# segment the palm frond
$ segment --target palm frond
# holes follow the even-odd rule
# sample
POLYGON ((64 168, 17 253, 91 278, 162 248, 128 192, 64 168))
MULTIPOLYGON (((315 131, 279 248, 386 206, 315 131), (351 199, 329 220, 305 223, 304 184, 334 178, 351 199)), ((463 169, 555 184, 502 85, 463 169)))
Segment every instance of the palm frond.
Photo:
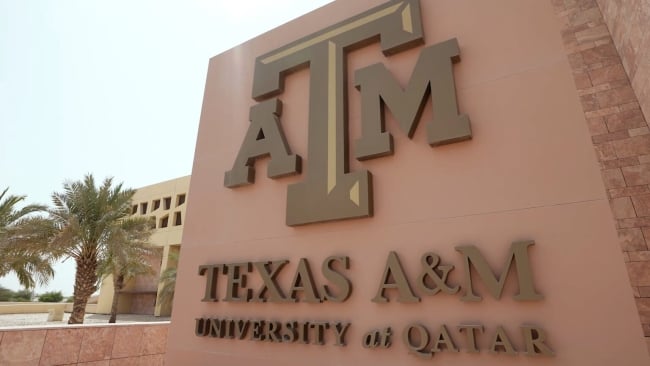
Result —
POLYGON ((22 285, 28 288, 33 288, 37 283, 44 284, 53 276, 52 259, 44 248, 42 243, 47 242, 54 232, 54 228, 49 219, 31 215, 43 211, 47 208, 42 205, 28 205, 18 210, 17 205, 25 200, 25 196, 7 195, 8 188, 0 192, 0 275, 5 275, 11 271, 15 274, 22 285))

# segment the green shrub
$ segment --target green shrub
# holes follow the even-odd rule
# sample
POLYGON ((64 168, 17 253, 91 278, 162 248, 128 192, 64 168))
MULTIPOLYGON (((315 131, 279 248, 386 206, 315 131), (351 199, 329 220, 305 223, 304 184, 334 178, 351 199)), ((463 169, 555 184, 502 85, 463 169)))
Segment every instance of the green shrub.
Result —
POLYGON ((13 291, 1 286, 0 287, 0 302, 5 302, 10 301, 14 293, 13 291))
POLYGON ((26 289, 25 289, 14 292, 12 297, 11 297, 10 301, 17 302, 28 302, 32 301, 33 296, 31 291, 26 289))
POLYGON ((47 292, 40 295, 39 297, 39 301, 42 302, 60 302, 63 300, 63 296, 61 292, 62 291, 50 291, 52 292, 47 292))

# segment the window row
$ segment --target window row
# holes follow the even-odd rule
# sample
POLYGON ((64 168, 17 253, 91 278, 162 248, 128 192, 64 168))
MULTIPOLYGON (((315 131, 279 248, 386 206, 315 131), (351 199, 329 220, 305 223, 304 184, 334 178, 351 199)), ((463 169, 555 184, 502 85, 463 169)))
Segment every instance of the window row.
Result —
MULTIPOLYGON (((172 197, 163 197, 165 198, 153 200, 151 203, 151 211, 148 211, 149 206, 149 202, 143 202, 138 205, 138 204, 133 205, 131 214, 137 214, 139 209, 139 213, 142 215, 146 214, 149 212, 153 212, 157 210, 163 205, 163 210, 167 210, 171 209, 172 197)), ((178 194, 176 197, 176 203, 175 207, 178 207, 184 204, 186 200, 186 194, 178 194)))
MULTIPOLYGON (((158 219, 154 216, 150 217, 151 224, 151 228, 154 229, 166 228, 170 226, 170 215, 164 215, 158 219)), ((173 226, 182 226, 182 216, 180 211, 178 211, 173 213, 173 221, 171 222, 173 226)))

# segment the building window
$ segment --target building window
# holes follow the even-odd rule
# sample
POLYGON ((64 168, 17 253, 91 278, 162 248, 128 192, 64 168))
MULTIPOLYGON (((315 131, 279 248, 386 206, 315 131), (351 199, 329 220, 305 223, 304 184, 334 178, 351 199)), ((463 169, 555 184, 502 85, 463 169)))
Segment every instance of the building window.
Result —
POLYGON ((150 219, 150 225, 151 229, 156 229, 156 218, 155 216, 151 216, 150 219))
POLYGON ((146 202, 140 204, 140 212, 141 214, 145 214, 147 213, 148 203, 146 202))
POLYGON ((169 210, 171 207, 171 197, 165 197, 164 199, 163 197, 164 210, 169 210))
POLYGON ((153 208, 152 206, 152 211, 154 211, 160 208, 161 200, 159 199, 155 200, 154 200, 152 204, 153 208))
POLYGON ((166 215, 160 219, 160 223, 159 226, 160 228, 164 228, 168 227, 169 220, 169 216, 167 215, 166 215))
POLYGON ((138 205, 134 205, 132 206, 132 210, 131 214, 133 215, 137 213, 138 205))
POLYGON ((182 225, 181 212, 175 212, 174 215, 174 226, 178 226, 182 225))
POLYGON ((177 196, 177 200, 176 205, 177 207, 185 203, 186 197, 186 195, 184 194, 180 194, 178 195, 177 196))

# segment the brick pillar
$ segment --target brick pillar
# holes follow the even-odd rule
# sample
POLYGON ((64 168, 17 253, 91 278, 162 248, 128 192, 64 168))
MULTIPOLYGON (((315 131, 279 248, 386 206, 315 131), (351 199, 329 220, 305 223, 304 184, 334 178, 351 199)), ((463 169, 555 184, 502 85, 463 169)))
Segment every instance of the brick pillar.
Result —
POLYGON ((647 119, 650 115, 650 0, 597 0, 599 6, 620 56, 639 101, 642 110, 647 119))
POLYGON ((562 26, 561 34, 571 67, 603 178, 629 275, 646 340, 650 344, 650 131, 617 51, 596 0, 551 0, 562 26))

